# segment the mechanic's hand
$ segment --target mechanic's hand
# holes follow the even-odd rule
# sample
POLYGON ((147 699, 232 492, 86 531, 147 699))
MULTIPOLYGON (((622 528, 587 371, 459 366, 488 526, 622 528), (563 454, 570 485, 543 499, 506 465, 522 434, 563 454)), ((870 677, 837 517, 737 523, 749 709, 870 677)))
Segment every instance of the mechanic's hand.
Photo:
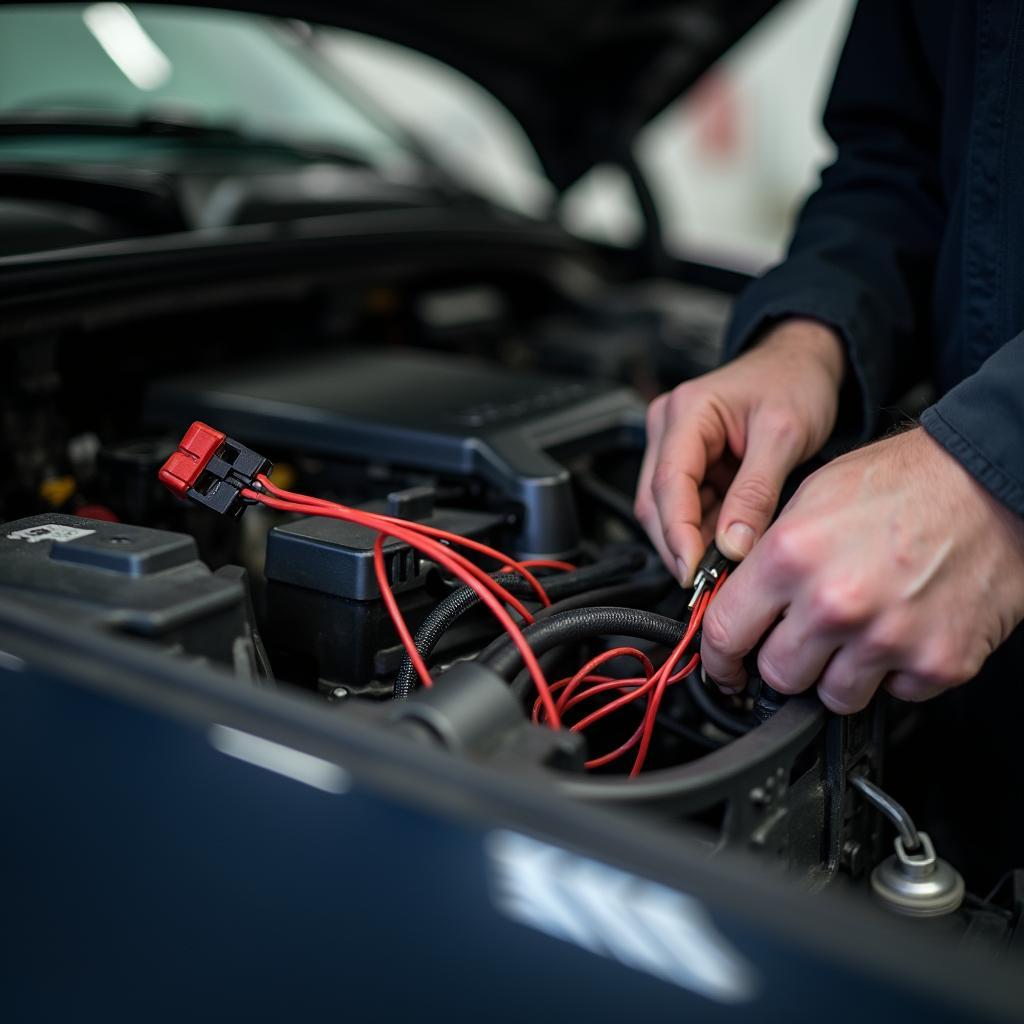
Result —
POLYGON ((770 524, 787 474, 821 448, 834 426, 844 367, 843 348, 836 333, 815 320, 790 319, 773 328, 758 345, 720 369, 684 383, 651 403, 647 419, 648 439, 635 502, 635 512, 667 566, 688 586, 707 545, 714 536, 722 553, 735 560, 743 559, 770 524))
POLYGON ((893 696, 918 701, 969 680, 1024 616, 1024 521, 996 501, 925 430, 918 428, 840 457, 808 478, 748 558, 726 581, 704 619, 702 653, 706 674, 722 686, 739 687, 746 679, 740 660, 768 633, 757 659, 762 679, 781 693, 793 694, 817 684, 821 702, 838 714, 862 710, 882 681, 893 696))

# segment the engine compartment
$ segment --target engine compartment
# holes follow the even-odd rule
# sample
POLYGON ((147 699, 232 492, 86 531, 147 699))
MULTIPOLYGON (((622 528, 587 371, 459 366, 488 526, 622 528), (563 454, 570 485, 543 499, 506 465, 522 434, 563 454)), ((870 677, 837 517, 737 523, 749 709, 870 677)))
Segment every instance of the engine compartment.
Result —
MULTIPOLYGON (((437 685, 424 690, 391 621, 374 567, 375 531, 367 526, 249 503, 240 517, 222 516, 168 493, 157 476, 191 422, 202 420, 273 463, 277 487, 466 537, 537 567, 552 606, 545 609, 520 575, 477 554, 473 560, 520 596, 538 622, 526 630, 549 679, 566 680, 584 664, 629 642, 658 664, 683 632, 691 601, 659 563, 630 514, 631 494, 642 451, 644 399, 681 375, 710 362, 727 302, 692 289, 664 298, 628 286, 573 308, 506 281, 408 289, 372 288, 336 295, 138 317, 130 314, 8 341, 12 368, 0 388, 5 439, 0 538, 0 591, 37 610, 150 645, 156 656, 214 664, 241 685, 269 687, 415 743, 442 747, 458 758, 539 780, 567 797, 695 829, 709 854, 738 849, 756 854, 766 870, 785 869, 811 891, 837 886, 870 899, 875 870, 892 854, 892 828, 852 783, 857 777, 888 784, 885 766, 894 743, 914 729, 915 709, 880 700, 849 719, 827 715, 813 695, 776 702, 753 672, 743 695, 725 698, 694 673, 665 688, 643 772, 630 778, 628 757, 586 767, 587 760, 626 744, 637 728, 638 701, 583 732, 573 729, 594 705, 581 700, 558 730, 544 726, 530 678, 496 620, 443 565, 392 536, 382 546, 388 583, 437 685), (692 315, 693 345, 680 346, 679 295, 692 315)), ((942 926, 960 939, 1010 947, 1024 903, 1024 875, 1006 863, 1007 881, 987 898, 970 895, 942 912, 942 926)), ((614 659, 603 666, 610 696, 636 671, 614 659)))

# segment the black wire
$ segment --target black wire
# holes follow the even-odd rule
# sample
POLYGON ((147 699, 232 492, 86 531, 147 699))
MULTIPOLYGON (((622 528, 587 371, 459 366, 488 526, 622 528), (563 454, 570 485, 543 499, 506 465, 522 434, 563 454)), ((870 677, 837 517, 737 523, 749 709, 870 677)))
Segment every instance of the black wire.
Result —
MULTIPOLYGON (((724 745, 723 741, 717 740, 705 735, 698 730, 663 713, 659 713, 655 718, 658 725, 675 734, 707 749, 712 750, 717 749, 724 745)), ((646 699, 642 702, 646 705, 646 699)))
MULTIPOLYGON (((593 564, 574 571, 545 577, 542 584, 553 602, 585 593, 626 574, 634 573, 648 562, 646 551, 633 547, 613 554, 593 564)), ((467 585, 459 587, 435 606, 418 628, 414 637, 415 648, 426 662, 441 639, 457 620, 482 602, 474 589, 467 585)), ((405 699, 416 686, 416 672, 407 653, 403 658, 396 677, 393 691, 395 699, 405 699)), ((493 578, 517 597, 529 597, 535 593, 531 585, 517 574, 492 574, 493 578)))
POLYGON ((734 736, 741 736, 750 731, 754 726, 754 722, 745 722, 735 717, 717 705, 709 693, 704 689, 704 685, 696 673, 686 678, 687 692, 698 709, 715 725, 723 731, 734 736))
MULTIPOLYGON (((561 610, 537 621, 523 630, 523 636, 537 655, 558 646, 603 636, 625 636, 647 640, 662 646, 673 647, 681 640, 686 628, 686 624, 642 609, 608 606, 561 610)), ((513 678, 524 666, 520 650, 509 640, 498 645, 493 644, 479 656, 479 660, 507 679, 513 678)))
MULTIPOLYGON (((632 580, 579 594, 562 600, 538 611, 535 616, 535 621, 542 621, 554 614, 584 607, 631 602, 644 603, 655 599, 674 582, 667 572, 660 572, 639 580, 632 580)), ((529 671, 524 667, 510 684, 513 691, 519 698, 525 698, 533 684, 529 671)), ((511 639, 503 634, 494 641, 477 656, 482 661, 512 643, 511 639)))

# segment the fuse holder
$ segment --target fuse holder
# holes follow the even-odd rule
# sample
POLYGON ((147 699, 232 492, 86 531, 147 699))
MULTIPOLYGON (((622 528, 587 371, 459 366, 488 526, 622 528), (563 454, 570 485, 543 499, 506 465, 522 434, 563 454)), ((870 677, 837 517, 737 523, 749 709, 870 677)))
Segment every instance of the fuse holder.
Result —
POLYGON ((196 420, 181 439, 176 451, 165 462, 158 474, 160 481, 174 494, 221 513, 236 517, 243 512, 247 503, 241 494, 241 490, 254 487, 258 475, 271 473, 272 463, 264 457, 212 427, 196 420))

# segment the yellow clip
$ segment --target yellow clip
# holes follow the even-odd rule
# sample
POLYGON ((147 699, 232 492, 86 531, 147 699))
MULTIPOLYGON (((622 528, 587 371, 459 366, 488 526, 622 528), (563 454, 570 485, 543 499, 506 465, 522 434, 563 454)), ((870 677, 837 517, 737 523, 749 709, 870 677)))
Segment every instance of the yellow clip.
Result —
POLYGON ((42 482, 39 488, 39 496, 53 508, 58 508, 64 505, 75 493, 77 486, 75 478, 70 475, 52 477, 42 482))

